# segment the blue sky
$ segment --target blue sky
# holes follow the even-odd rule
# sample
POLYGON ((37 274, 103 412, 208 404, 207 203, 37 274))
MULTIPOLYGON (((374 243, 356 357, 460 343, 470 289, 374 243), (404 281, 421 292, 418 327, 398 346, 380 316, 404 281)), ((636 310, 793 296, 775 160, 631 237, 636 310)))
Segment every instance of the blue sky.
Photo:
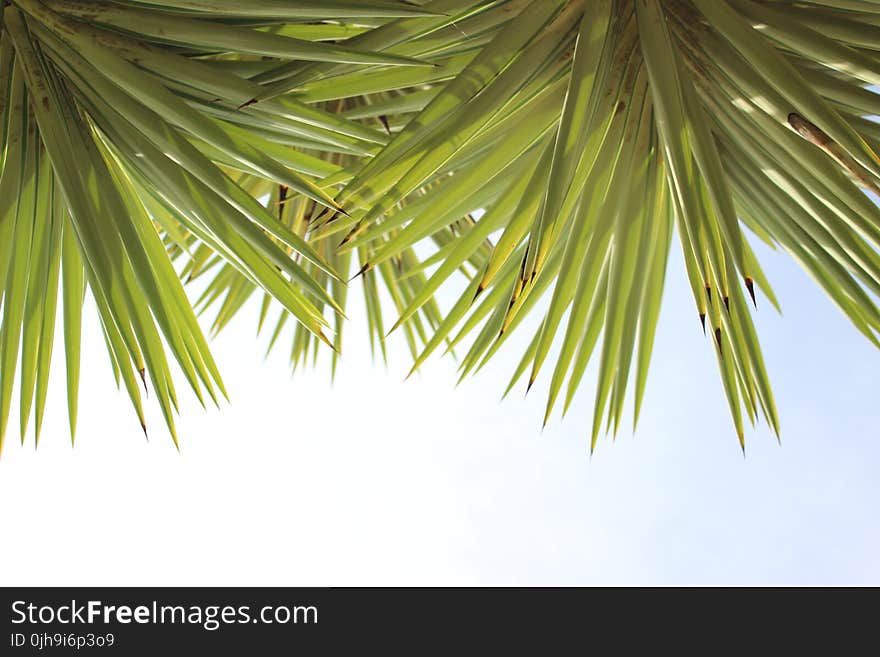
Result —
POLYGON ((97 325, 89 320, 84 348, 85 367, 77 447, 69 448, 61 367, 57 368, 40 450, 8 440, 0 465, 0 483, 7 539, 0 546, 0 580, 5 584, 181 585, 502 584, 880 584, 880 453, 879 354, 849 324, 791 259, 763 248, 757 249, 784 310, 782 318, 760 297, 756 318, 782 421, 782 446, 763 425, 748 434, 745 460, 732 430, 709 341, 699 330, 675 243, 646 400, 637 436, 624 431, 614 443, 604 438, 591 460, 587 443, 593 392, 590 371, 568 417, 540 431, 547 380, 540 380, 526 400, 520 388, 501 404, 498 399, 531 333, 522 331, 492 366, 454 390, 454 362, 434 358, 422 374, 402 383, 410 362, 400 342, 394 342, 390 368, 370 364, 360 303, 355 303, 337 383, 331 387, 326 368, 291 376, 281 351, 263 362, 264 341, 254 341, 255 307, 214 343, 233 403, 204 413, 191 396, 184 396, 180 454, 175 451, 155 408, 150 408, 151 442, 145 442, 124 395, 114 388, 97 325))

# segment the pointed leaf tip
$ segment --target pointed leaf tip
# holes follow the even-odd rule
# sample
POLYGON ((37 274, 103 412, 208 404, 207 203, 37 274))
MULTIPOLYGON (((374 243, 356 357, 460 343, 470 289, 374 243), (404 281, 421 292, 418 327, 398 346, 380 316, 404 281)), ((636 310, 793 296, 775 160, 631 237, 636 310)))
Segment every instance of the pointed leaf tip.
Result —
POLYGON ((745 284, 748 292, 753 303, 753 306, 757 309, 755 292, 754 289, 754 280, 750 277, 745 277, 745 284))
POLYGON ((354 280, 360 276, 368 272, 372 267, 372 263, 366 262, 355 275, 350 278, 348 282, 350 282, 354 280))
POLYGON ((149 392, 146 379, 145 372, 145 368, 139 368, 138 372, 142 381, 142 382, 145 392, 146 395, 149 396, 149 392))
POLYGON ((704 335, 706 335, 706 314, 704 313, 700 313, 699 316, 700 322, 704 335))
POLYGON ((340 249, 350 242, 354 238, 356 233, 357 227, 356 227, 350 231, 342 239, 337 246, 337 249, 340 249))

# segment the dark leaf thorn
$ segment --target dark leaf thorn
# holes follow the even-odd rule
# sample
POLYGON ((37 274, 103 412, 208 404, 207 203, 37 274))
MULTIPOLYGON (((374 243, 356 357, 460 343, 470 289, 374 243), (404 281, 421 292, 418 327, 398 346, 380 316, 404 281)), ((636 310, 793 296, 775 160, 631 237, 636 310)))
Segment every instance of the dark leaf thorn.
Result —
POLYGON ((371 263, 367 262, 360 269, 355 275, 350 278, 348 282, 350 282, 362 275, 368 272, 372 267, 371 263))
POLYGON ((757 308, 756 304, 756 300, 754 288, 754 283, 752 278, 748 277, 745 280, 745 284, 749 293, 755 309, 757 308))

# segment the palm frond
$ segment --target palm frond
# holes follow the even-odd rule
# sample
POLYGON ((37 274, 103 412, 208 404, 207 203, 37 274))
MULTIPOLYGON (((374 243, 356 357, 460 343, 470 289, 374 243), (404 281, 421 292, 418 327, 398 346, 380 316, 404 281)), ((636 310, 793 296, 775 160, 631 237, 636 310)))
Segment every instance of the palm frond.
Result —
POLYGON ((641 410, 672 242, 677 238, 698 322, 715 357, 737 435, 744 448, 744 424, 762 418, 778 434, 779 420, 749 304, 778 302, 750 244, 754 238, 792 254, 868 340, 880 346, 880 210, 870 195, 880 191, 880 96, 880 9, 870 0, 781 2, 773 0, 561 0, 300 1, 154 0, 104 2, 14 0, 5 8, 0 47, 2 175, 0 182, 0 266, 2 290, 0 417, 6 423, 16 369, 20 370, 22 415, 41 418, 59 287, 63 306, 71 419, 75 420, 80 315, 86 287, 95 299, 115 373, 140 410, 138 372, 147 372, 170 424, 177 402, 165 355, 165 345, 200 398, 223 390, 180 279, 201 282, 197 310, 215 309, 213 330, 221 330, 256 292, 262 294, 260 327, 272 320, 270 347, 294 324, 290 358, 295 367, 315 355, 322 339, 339 353, 350 274, 361 277, 373 347, 384 355, 386 332, 403 331, 417 368, 441 348, 458 351, 461 377, 477 373, 535 313, 541 320, 507 387, 549 379, 545 423, 557 408, 568 409, 591 361, 598 366, 591 448, 603 430, 618 432, 629 395, 634 425, 641 410), (434 295, 453 285, 466 289, 444 310, 434 295))
POLYGON ((33 404, 38 436, 44 408, 59 285, 62 291, 71 432, 75 429, 82 305, 87 288, 95 300, 116 380, 125 386, 143 426, 142 383, 149 381, 173 436, 178 402, 167 355, 168 351, 201 403, 225 394, 220 376, 164 241, 171 238, 219 256, 251 285, 269 292, 308 332, 331 344, 323 308, 339 309, 324 289, 323 279, 338 281, 339 274, 320 252, 282 222, 240 184, 241 176, 288 189, 290 197, 344 212, 323 180, 342 171, 327 155, 340 152, 362 156, 372 153, 388 139, 383 131, 285 96, 247 107, 264 89, 249 78, 248 64, 265 67, 317 62, 343 66, 348 72, 374 66, 434 68, 410 56, 358 49, 318 31, 296 30, 302 21, 362 36, 397 18, 435 15, 402 2, 257 2, 243 13, 241 2, 91 2, 23 0, 4 4, 0 42, 0 110, 2 170, 0 177, 0 290, 3 312, 0 340, 0 445, 5 432, 18 371, 22 441, 33 404))
MULTIPOLYGON (((749 306, 759 288, 773 305, 778 305, 743 229, 794 255, 868 339, 878 345, 880 210, 864 192, 877 192, 880 173, 876 124, 879 97, 870 89, 880 69, 877 11, 873 3, 786 3, 745 0, 615 0, 523 3, 451 80, 414 79, 411 90, 423 107, 345 186, 335 200, 352 208, 351 217, 333 217, 315 236, 343 235, 342 250, 373 246, 375 265, 449 226, 465 212, 463 199, 478 199, 483 215, 466 231, 452 237, 429 260, 442 263, 399 317, 404 326, 466 260, 479 269, 461 300, 448 311, 415 363, 417 367, 447 339, 453 345, 471 339, 460 365, 463 377, 484 367, 542 297, 550 297, 542 321, 510 384, 527 374, 530 388, 545 368, 553 344, 561 345, 549 379, 548 418, 564 386, 567 409, 593 355, 598 349, 598 380, 590 445, 604 427, 618 431, 629 386, 635 388, 634 423, 642 403, 672 234, 677 233, 698 317, 710 339, 739 440, 744 442, 743 410, 752 423, 760 415, 777 434, 779 420, 749 306), (490 250, 483 241, 501 231, 490 250)), ((322 82, 302 85, 306 95, 322 82)), ((436 49, 454 48, 453 37, 436 49)))

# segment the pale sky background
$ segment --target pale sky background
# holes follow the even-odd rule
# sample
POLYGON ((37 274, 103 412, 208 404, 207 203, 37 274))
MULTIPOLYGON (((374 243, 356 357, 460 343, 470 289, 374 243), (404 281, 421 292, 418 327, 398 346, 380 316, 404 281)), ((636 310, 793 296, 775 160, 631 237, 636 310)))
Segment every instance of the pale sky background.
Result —
POLYGON ((254 341, 254 306, 213 343, 233 403, 204 413, 190 394, 182 394, 181 453, 176 452, 155 407, 150 406, 151 441, 146 443, 125 394, 116 390, 93 313, 86 324, 80 418, 76 449, 69 446, 60 350, 41 445, 17 444, 15 416, 0 464, 3 534, 0 549, 1 585, 801 584, 880 584, 880 408, 878 392, 880 357, 789 257, 758 249, 785 312, 780 318, 760 296, 757 321, 782 421, 782 447, 763 425, 748 434, 745 460, 733 432, 710 345, 699 330, 675 243, 646 401, 637 436, 624 430, 615 443, 603 439, 591 461, 588 446, 593 387, 584 384, 569 416, 540 432, 547 378, 523 401, 522 388, 501 404, 498 399, 531 333, 522 330, 491 367, 454 391, 455 365, 451 359, 432 359, 422 375, 403 383, 410 362, 401 341, 393 341, 391 367, 370 364, 359 287, 355 286, 343 362, 333 387, 326 367, 291 376, 282 350, 263 361, 266 340, 254 341))

